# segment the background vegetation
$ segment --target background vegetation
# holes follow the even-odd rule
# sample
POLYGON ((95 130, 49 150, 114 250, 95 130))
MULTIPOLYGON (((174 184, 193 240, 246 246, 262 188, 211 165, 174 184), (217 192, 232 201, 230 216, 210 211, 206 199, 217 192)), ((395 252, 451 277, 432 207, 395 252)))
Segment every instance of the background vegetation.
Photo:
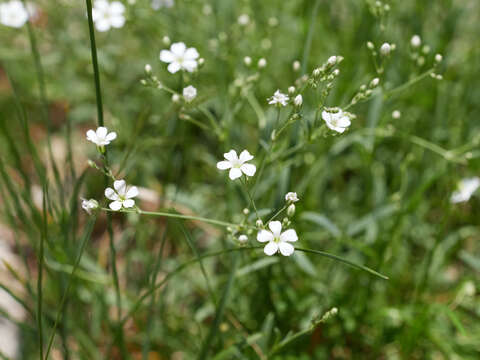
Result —
MULTIPOLYGON (((104 177, 86 164, 88 159, 99 160, 94 146, 85 140, 85 131, 97 126, 97 106, 85 2, 77 1, 39 1, 33 22, 18 29, 0 27, 0 160, 1 242, 10 246, 17 259, 5 258, 1 280, 2 296, 13 297, 15 305, 1 309, 1 317, 19 326, 19 359, 38 359, 41 340, 44 354, 55 331, 51 359, 476 359, 480 356, 480 300, 478 293, 480 262, 478 196, 463 204, 450 204, 450 196, 459 180, 479 173, 480 63, 480 2, 473 0, 389 1, 390 11, 380 15, 374 1, 177 0, 173 7, 153 11, 148 1, 125 2, 127 22, 122 28, 96 34, 105 124, 119 135, 108 151, 114 173, 143 188, 137 204, 144 210, 174 209, 179 213, 239 222, 249 201, 242 189, 214 167, 228 149, 249 149, 258 167, 265 153, 277 112, 266 101, 278 87, 284 91, 304 72, 309 73, 333 55, 343 55, 339 76, 325 106, 346 106, 361 86, 378 76, 381 84, 370 100, 348 109, 357 116, 347 133, 335 136, 327 131, 307 142, 292 125, 275 147, 256 188, 255 200, 264 215, 282 206, 285 192, 296 191, 301 199, 292 222, 300 238, 298 246, 328 252, 375 269, 390 278, 385 280, 318 255, 297 252, 291 257, 266 257, 260 249, 227 252, 239 246, 226 230, 205 223, 119 213, 112 216, 113 243, 109 239, 106 213, 91 218, 81 210, 79 196, 104 200, 104 177), (186 76, 169 74, 158 58, 165 36, 196 48, 206 61, 197 74, 186 76), (178 92, 189 83, 200 93, 194 106, 172 102, 170 93, 141 84, 147 62, 159 80, 178 92), (384 73, 377 74, 367 42, 397 44, 384 63, 384 73), (412 58, 410 39, 416 33, 431 49, 421 67, 412 58), (428 77, 408 83, 432 67, 435 52, 445 57, 436 72, 444 75, 441 81, 428 77), (249 14, 250 24, 244 27, 236 21, 241 14, 249 14), (71 276, 82 247, 86 246, 75 274, 71 276), (220 255, 202 259, 201 267, 195 259, 219 251, 220 255), (268 66, 259 70, 256 63, 263 56, 268 66), (291 64, 298 59, 303 68, 296 73, 291 64), (319 321, 334 306, 339 312, 319 321), (254 60, 250 68, 242 62, 246 55, 254 60), (137 306, 139 295, 153 293, 137 306), (393 120, 392 111, 400 110, 403 116, 393 120), (166 282, 153 292, 156 283, 166 282), (248 76, 258 77, 247 84, 248 76)), ((313 90, 304 96, 303 119, 312 119, 320 101, 313 90)), ((256 245, 255 234, 249 234, 250 245, 256 245)))

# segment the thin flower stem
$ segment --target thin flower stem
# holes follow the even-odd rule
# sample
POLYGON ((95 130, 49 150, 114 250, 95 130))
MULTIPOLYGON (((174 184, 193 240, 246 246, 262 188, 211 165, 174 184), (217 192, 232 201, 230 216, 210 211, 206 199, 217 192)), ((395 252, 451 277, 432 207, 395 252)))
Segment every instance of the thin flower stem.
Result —
POLYGON ((42 205, 43 211, 42 227, 40 236, 39 255, 38 263, 37 296, 37 321, 38 331, 39 353, 40 360, 43 360, 43 334, 42 313, 43 297, 42 286, 43 278, 44 256, 44 243, 47 238, 48 234, 47 221, 47 184, 44 184, 43 191, 42 205))
POLYGON ((270 218, 267 222, 268 223, 273 220, 281 213, 287 208, 288 204, 285 205, 270 218))
POLYGON ((418 76, 403 84, 395 88, 385 92, 384 95, 384 99, 387 99, 396 94, 406 89, 411 86, 420 81, 431 74, 436 69, 432 68, 431 68, 418 76))
POLYGON ((143 215, 157 216, 164 217, 183 219, 188 220, 199 221, 225 227, 243 227, 254 228, 253 226, 243 225, 236 224, 214 219, 207 218, 195 216, 178 214, 174 213, 166 212, 157 212, 145 211, 140 209, 134 210, 123 210, 115 211, 108 208, 101 208, 101 210, 108 212, 133 213, 137 213, 143 215))
POLYGON ((247 183, 246 176, 245 178, 241 178, 241 181, 248 196, 256 214, 258 220, 262 220, 261 219, 257 210, 257 208, 255 204, 255 202, 248 188, 247 183))
MULTIPOLYGON (((96 97, 98 124, 100 126, 104 126, 103 109, 103 104, 101 91, 100 74, 99 70, 96 45, 92 11, 92 0, 85 0, 86 2, 90 41, 92 62, 94 73, 94 77, 96 97)), ((109 237, 109 241, 111 262, 116 298, 116 304, 119 324, 118 333, 121 350, 124 356, 126 353, 123 331, 120 321, 122 317, 122 306, 116 259, 116 255, 113 232, 111 214, 107 214, 107 230, 109 237)), ((104 157, 105 161, 104 164, 107 169, 108 167, 108 154, 105 148, 104 157)), ((105 185, 108 186, 108 176, 105 176, 105 185)))
POLYGON ((321 1, 322 0, 317 0, 314 4, 311 18, 307 36, 305 43, 303 56, 302 63, 302 74, 305 74, 307 69, 308 59, 310 54, 311 46, 313 38, 315 25, 316 23, 317 15, 321 1))

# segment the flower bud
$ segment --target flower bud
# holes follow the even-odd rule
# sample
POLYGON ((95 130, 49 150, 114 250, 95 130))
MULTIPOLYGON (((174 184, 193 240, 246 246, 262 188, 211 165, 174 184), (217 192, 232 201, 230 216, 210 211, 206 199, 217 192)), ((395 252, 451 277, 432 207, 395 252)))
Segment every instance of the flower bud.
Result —
POLYGON ((247 242, 248 241, 248 237, 246 235, 242 234, 238 237, 238 241, 243 244, 247 242))
POLYGON ((259 218, 256 222, 256 226, 259 228, 263 227, 263 221, 260 219, 259 218))
POLYGON ((411 38, 410 43, 413 48, 418 48, 421 44, 421 39, 419 35, 415 35, 411 38))
POLYGON ((296 90, 294 86, 290 86, 288 89, 288 93, 291 94, 295 93, 295 89, 296 90))
POLYGON ((248 215, 250 212, 248 208, 244 208, 242 212, 243 212, 244 215, 248 215))
POLYGON ((380 81, 379 78, 374 78, 370 83, 370 87, 373 88, 377 87, 380 81))
POLYGON ((391 51, 391 45, 389 43, 385 43, 381 45, 380 49, 380 53, 385 56, 388 55, 391 51))
POLYGON ((303 99, 302 95, 298 94, 300 95, 297 95, 294 99, 294 105, 298 107, 300 107, 303 103, 303 99))
POLYGON ((435 61, 438 63, 442 61, 443 59, 442 55, 440 54, 436 54, 435 57, 435 61))
POLYGON ((295 206, 296 205, 292 204, 287 208, 287 214, 290 218, 291 217, 295 214, 295 206))
POLYGON ((332 56, 330 57, 329 57, 327 61, 328 65, 332 66, 336 64, 337 62, 337 58, 336 56, 332 56))
POLYGON ((250 66, 252 62, 252 60, 250 56, 245 56, 243 60, 245 65, 248 66, 250 66))
POLYGON ((145 67, 145 72, 147 73, 151 73, 152 69, 151 65, 150 64, 146 64, 145 67))
POLYGON ((167 46, 169 46, 171 42, 170 38, 168 36, 164 36, 162 39, 163 44, 167 46))
POLYGON ((261 68, 265 68, 267 64, 267 62, 265 58, 260 58, 262 59, 259 59, 258 63, 258 67, 261 68))
POLYGON ((293 62, 292 67, 294 71, 296 71, 300 70, 301 65, 299 61, 297 60, 293 62))
POLYGON ((374 48, 374 46, 373 42, 369 41, 367 43, 367 48, 371 50, 375 49, 374 48))

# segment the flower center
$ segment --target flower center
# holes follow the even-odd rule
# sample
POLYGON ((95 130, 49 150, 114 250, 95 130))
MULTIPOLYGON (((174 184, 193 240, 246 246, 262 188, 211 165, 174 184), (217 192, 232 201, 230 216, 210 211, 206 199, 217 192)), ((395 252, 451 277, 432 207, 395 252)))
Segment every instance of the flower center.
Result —
POLYGON ((278 243, 280 242, 280 237, 278 236, 274 236, 273 242, 278 243))

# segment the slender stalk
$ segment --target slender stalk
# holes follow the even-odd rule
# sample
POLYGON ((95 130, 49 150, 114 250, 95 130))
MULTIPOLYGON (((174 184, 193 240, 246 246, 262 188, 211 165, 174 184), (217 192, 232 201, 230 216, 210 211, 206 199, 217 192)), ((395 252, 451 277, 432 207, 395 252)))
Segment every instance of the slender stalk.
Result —
POLYGON ((253 198, 248 188, 248 186, 246 182, 246 176, 245 178, 241 178, 242 185, 243 185, 246 192, 253 207, 256 214, 258 220, 261 220, 256 206, 253 198))
MULTIPOLYGON (((92 63, 94 72, 94 77, 96 97, 98 124, 100 126, 104 126, 102 93, 101 92, 100 73, 98 63, 96 43, 92 12, 92 4, 91 0, 86 0, 87 13, 88 21, 91 50, 92 63)), ((118 335, 122 352, 124 356, 126 352, 125 347, 123 333, 123 327, 121 323, 122 313, 122 306, 116 259, 116 253, 115 249, 111 214, 107 212, 107 230, 109 237, 109 242, 111 263, 116 297, 116 304, 119 324, 118 335)), ((104 159, 104 164, 105 168, 108 168, 108 154, 105 148, 104 159)), ((107 187, 109 179, 108 176, 105 176, 105 184, 107 187)))
POLYGON ((48 360, 52 345, 56 334, 56 330, 63 312, 64 305, 71 287, 73 283, 73 279, 76 271, 78 267, 87 243, 90 238, 96 219, 95 217, 92 217, 87 224, 81 244, 80 248, 79 253, 76 259, 71 273, 68 280, 67 286, 61 300, 60 305, 58 309, 53 328, 48 345, 45 357, 45 360, 48 360))
POLYGON ((434 72, 434 68, 433 68, 426 71, 418 76, 403 84, 395 88, 385 92, 384 94, 384 98, 386 99, 391 97, 391 96, 403 91, 404 90, 411 86, 420 81, 434 72))
POLYGON ((189 220, 199 221, 225 227, 237 227, 241 226, 246 227, 253 228, 255 227, 245 225, 241 225, 227 222, 208 218, 195 216, 185 215, 173 213, 165 212, 159 212, 145 211, 140 209, 134 210, 126 210, 114 211, 108 208, 101 208, 101 210, 108 212, 136 213, 144 215, 165 217, 189 220))
POLYGON ((268 223, 273 220, 288 207, 288 204, 285 205, 272 216, 267 222, 268 223))
POLYGON ((40 239, 40 243, 38 261, 38 268, 37 291, 37 320, 38 332, 39 352, 40 360, 43 360, 43 335, 42 312, 43 299, 42 286, 43 278, 44 256, 44 243, 47 237, 47 205, 46 200, 47 192, 47 185, 45 184, 43 188, 43 196, 42 200, 43 214, 43 221, 40 239))

